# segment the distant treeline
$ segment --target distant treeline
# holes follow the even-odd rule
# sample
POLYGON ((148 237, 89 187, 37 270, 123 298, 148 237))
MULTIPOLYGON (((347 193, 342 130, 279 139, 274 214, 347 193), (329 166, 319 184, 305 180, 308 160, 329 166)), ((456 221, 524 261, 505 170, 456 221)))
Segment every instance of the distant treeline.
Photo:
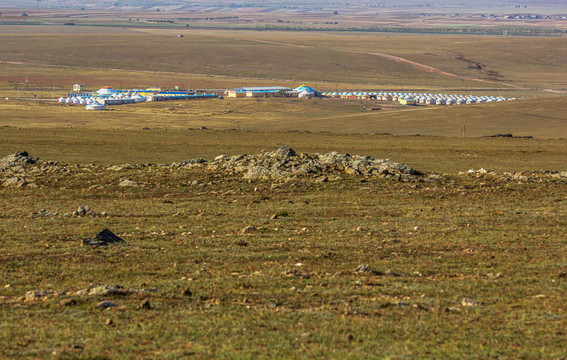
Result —
POLYGON ((413 28, 381 27, 375 26, 368 28, 347 27, 343 28, 302 27, 300 26, 293 27, 289 26, 265 25, 266 26, 246 27, 239 27, 235 29, 264 31, 262 30, 293 31, 304 31, 361 32, 398 33, 427 34, 460 34, 483 35, 533 36, 540 35, 550 35, 567 33, 567 30, 557 29, 527 28, 473 28, 413 28))
POLYGON ((178 20, 183 21, 201 21, 206 20, 204 21, 217 20, 237 19, 239 19, 239 17, 237 16, 229 16, 225 17, 207 17, 203 18, 199 17, 191 18, 178 18, 178 20))
POLYGON ((145 20, 148 22, 157 23, 169 23, 173 24, 175 22, 172 20, 154 19, 147 19, 149 20, 145 20))

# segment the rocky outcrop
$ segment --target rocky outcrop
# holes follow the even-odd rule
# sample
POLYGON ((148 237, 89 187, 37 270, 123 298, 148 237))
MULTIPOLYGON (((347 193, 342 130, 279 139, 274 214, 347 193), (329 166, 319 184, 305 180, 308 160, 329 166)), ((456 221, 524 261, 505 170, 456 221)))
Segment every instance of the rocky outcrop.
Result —
POLYGON ((40 160, 37 158, 30 157, 26 151, 22 151, 5 157, 0 160, 0 171, 4 171, 16 167, 24 166, 28 164, 34 164, 40 160))
POLYGON ((12 188, 34 188, 38 186, 31 180, 27 176, 26 168, 30 165, 37 164, 41 161, 37 158, 30 157, 28 153, 24 151, 3 157, 0 161, 0 183, 3 187, 12 188))
POLYGON ((242 173, 245 179, 279 179, 312 175, 335 174, 346 174, 364 176, 373 176, 397 179, 412 179, 418 177, 421 173, 406 165, 394 162, 388 159, 384 160, 374 159, 368 156, 360 156, 333 152, 325 154, 315 154, 311 155, 302 153, 298 154, 288 146, 283 146, 274 151, 265 151, 252 155, 240 155, 229 157, 222 154, 206 165, 209 170, 221 170, 233 173, 242 173))

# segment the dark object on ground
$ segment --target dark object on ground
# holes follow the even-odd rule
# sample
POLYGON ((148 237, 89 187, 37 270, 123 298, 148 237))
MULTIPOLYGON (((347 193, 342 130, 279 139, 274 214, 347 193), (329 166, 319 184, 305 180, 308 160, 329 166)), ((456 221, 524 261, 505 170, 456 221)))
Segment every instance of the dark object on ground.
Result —
POLYGON ((503 134, 497 133, 486 137, 495 137, 512 138, 522 138, 531 139, 534 137, 532 136, 512 136, 514 135, 509 133, 507 134, 503 134))
POLYGON ((98 233, 94 239, 90 238, 86 238, 82 240, 82 245, 93 246, 93 247, 104 246, 115 243, 124 243, 125 241, 117 236, 108 229, 104 229, 99 234, 98 233))

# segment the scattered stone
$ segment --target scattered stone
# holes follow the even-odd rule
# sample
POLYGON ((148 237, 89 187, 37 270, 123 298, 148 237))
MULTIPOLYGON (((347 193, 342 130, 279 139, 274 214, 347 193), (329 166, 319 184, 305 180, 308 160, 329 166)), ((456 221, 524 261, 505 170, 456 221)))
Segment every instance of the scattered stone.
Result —
POLYGON ((256 227, 252 226, 247 226, 241 230, 241 234, 245 234, 253 232, 256 230, 256 227))
POLYGON ((444 310, 446 313, 456 312, 460 312, 461 310, 457 307, 445 307, 444 310))
POLYGON ((482 305, 482 302, 480 302, 470 298, 463 298, 461 302, 461 305, 464 307, 472 307, 482 305))
POLYGON ((121 293, 123 292, 122 287, 117 285, 112 284, 110 285, 100 285, 93 287, 92 288, 88 290, 88 295, 91 296, 104 296, 108 295, 121 293))
POLYGON ((97 308, 102 309, 107 309, 113 307, 117 306, 116 305, 115 303, 108 301, 102 301, 96 305, 97 308))
POLYGON ((39 290, 35 290, 37 291, 29 291, 25 293, 24 298, 25 301, 44 300, 49 296, 54 294, 53 293, 52 291, 39 290))
POLYGON ((106 320, 105 324, 108 326, 113 326, 115 324, 113 320, 109 318, 109 319, 106 320))
POLYGON ((136 187, 140 186, 140 184, 134 181, 127 179, 123 179, 118 185, 118 186, 123 187, 136 187))
POLYGON ((91 210, 89 206, 80 206, 73 212, 73 216, 80 216, 78 217, 87 216, 91 216, 96 214, 91 210))
POLYGON ((107 229, 103 229, 99 234, 97 234, 95 238, 86 238, 82 240, 82 245, 85 246, 99 247, 100 246, 106 246, 110 244, 121 243, 125 243, 125 241, 107 229))
POLYGON ((202 158, 195 158, 197 159, 192 159, 183 161, 178 165, 182 166, 193 165, 198 165, 206 163, 206 162, 207 161, 202 158))
POLYGON ((367 264, 360 264, 355 270, 356 273, 364 275, 374 275, 378 276, 385 275, 381 272, 376 270, 374 270, 367 264))
POLYGON ((30 217, 52 217, 58 215, 58 212, 52 212, 45 209, 41 209, 40 211, 36 212, 32 212, 30 215, 30 217))
POLYGON ((149 310, 152 308, 150 303, 147 299, 143 301, 140 305, 140 309, 144 309, 149 310))
POLYGON ((329 181, 329 178, 326 176, 319 176, 321 177, 317 177, 313 179, 313 182, 316 183, 324 183, 329 181))
POLYGON ((70 299, 65 299, 60 301, 59 304, 62 306, 73 306, 77 304, 77 301, 75 299, 69 298, 70 299))
POLYGON ((369 265, 365 264, 360 264, 355 270, 355 272, 360 273, 368 273, 372 271, 372 270, 369 265))
POLYGON ((5 180, 4 180, 2 185, 5 187, 16 187, 20 188, 25 186, 29 183, 26 180, 18 177, 12 177, 5 180))

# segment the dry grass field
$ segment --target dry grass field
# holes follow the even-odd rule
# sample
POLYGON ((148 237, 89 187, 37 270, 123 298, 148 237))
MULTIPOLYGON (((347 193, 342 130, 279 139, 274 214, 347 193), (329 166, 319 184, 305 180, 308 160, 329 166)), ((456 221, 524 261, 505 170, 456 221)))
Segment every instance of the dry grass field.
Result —
POLYGON ((414 153, 408 164, 452 171, 432 182, 408 182, 344 175, 322 183, 312 176, 274 180, 247 180, 221 171, 159 165, 111 167, 104 165, 26 165, 15 172, 38 188, 0 187, 0 213, 2 286, 0 290, 0 354, 7 358, 250 358, 472 358, 561 358, 566 350, 563 340, 566 321, 563 297, 567 284, 564 233, 566 215, 565 178, 545 173, 512 177, 484 174, 469 176, 455 174, 453 160, 471 156, 465 163, 495 168, 519 168, 538 159, 538 167, 561 168, 565 150, 563 142, 539 141, 528 144, 519 139, 485 139, 481 143, 451 140, 300 134, 297 138, 279 134, 189 133, 179 147, 160 134, 125 131, 89 132, 72 130, 30 131, 16 137, 10 128, 1 131, 12 139, 30 136, 25 146, 38 149, 37 154, 59 153, 61 159, 100 161, 182 159, 222 149, 232 153, 283 140, 306 141, 298 148, 364 149, 401 158, 414 153), (127 242, 97 248, 81 245, 81 239, 92 236, 107 227, 127 242), (78 206, 89 206, 92 212, 73 216, 78 206), (436 157, 420 156, 420 149, 433 149, 436 157), (139 185, 132 187, 118 186, 126 179, 139 185))
POLYGON ((286 143, 299 151, 310 153, 338 152, 372 156, 376 158, 389 158, 412 166, 421 170, 455 174, 461 171, 484 168, 499 172, 513 171, 564 170, 567 151, 564 140, 529 139, 429 137, 299 132, 234 131, 157 129, 147 130, 68 128, 12 128, 2 127, 0 131, 0 152, 4 154, 25 150, 44 159, 55 159, 72 164, 93 163, 105 165, 127 163, 171 163, 200 157, 210 160, 220 154, 234 155, 257 152, 263 149, 274 149, 286 143))
POLYGON ((148 103, 133 105, 115 106, 104 112, 86 112, 82 106, 68 106, 52 102, 5 100, 0 100, 0 126, 34 128, 130 129, 139 130, 143 128, 175 130, 204 127, 215 130, 244 130, 285 132, 290 131, 379 134, 387 133, 395 135, 418 135, 460 137, 471 137, 489 136, 497 133, 542 138, 567 138, 566 102, 563 97, 548 97, 498 103, 452 106, 428 106, 406 107, 385 102, 362 100, 257 98, 253 99, 220 99, 148 103), (366 103, 368 107, 382 107, 381 111, 366 111, 363 107, 366 103))
MULTIPOLYGON (((425 358, 446 359, 561 359, 565 357, 567 266, 565 231, 567 224, 567 103, 561 94, 566 84, 565 38, 541 38, 184 30, 185 38, 175 37, 179 30, 109 27, 36 26, 0 26, 0 330, 0 358, 29 359, 187 359, 300 359, 425 358), (296 86, 305 81, 320 89, 409 89, 525 97, 519 101, 473 105, 404 107, 377 101, 318 99, 224 99, 160 102, 118 106, 97 113, 47 100, 63 95, 77 81, 93 89, 103 86, 220 88, 257 85, 296 86), (407 178, 384 173, 363 175, 340 163, 301 175, 277 177, 271 161, 284 170, 316 153, 336 152, 398 161, 420 172, 407 178), (254 154, 288 144, 300 154, 283 159, 266 153, 257 164, 269 177, 247 178, 236 168, 224 169, 210 164, 219 155, 254 154), (95 247, 82 243, 107 227, 126 242, 95 247), (37 164, 2 159, 17 151, 28 151, 37 164), (499 132, 535 138, 483 137, 499 132), (383 110, 364 111, 364 104, 383 110), (197 165, 182 162, 202 158, 197 165), (481 63, 483 70, 469 68, 481 63)), ((237 164, 241 157, 219 160, 237 164)))
MULTIPOLYGON (((284 81, 315 82, 330 90, 347 83, 357 86, 412 89, 425 88, 463 88, 490 87, 494 88, 563 89, 565 81, 566 37, 529 37, 399 35, 391 34, 318 33, 184 30, 185 38, 176 38, 180 30, 47 26, 37 26, 42 33, 27 33, 28 26, 0 26, 1 82, 25 82, 25 71, 8 72, 6 62, 27 63, 31 72, 46 70, 49 80, 43 84, 63 84, 61 80, 69 78, 64 72, 120 69, 126 70, 163 72, 166 79, 176 74, 181 82, 191 82, 194 75, 221 76, 231 78, 251 78, 274 83, 284 81), (42 65, 66 66, 54 69, 42 65), (479 63, 482 69, 474 68, 479 63)), ((91 86, 103 86, 101 79, 94 75, 91 86)))

